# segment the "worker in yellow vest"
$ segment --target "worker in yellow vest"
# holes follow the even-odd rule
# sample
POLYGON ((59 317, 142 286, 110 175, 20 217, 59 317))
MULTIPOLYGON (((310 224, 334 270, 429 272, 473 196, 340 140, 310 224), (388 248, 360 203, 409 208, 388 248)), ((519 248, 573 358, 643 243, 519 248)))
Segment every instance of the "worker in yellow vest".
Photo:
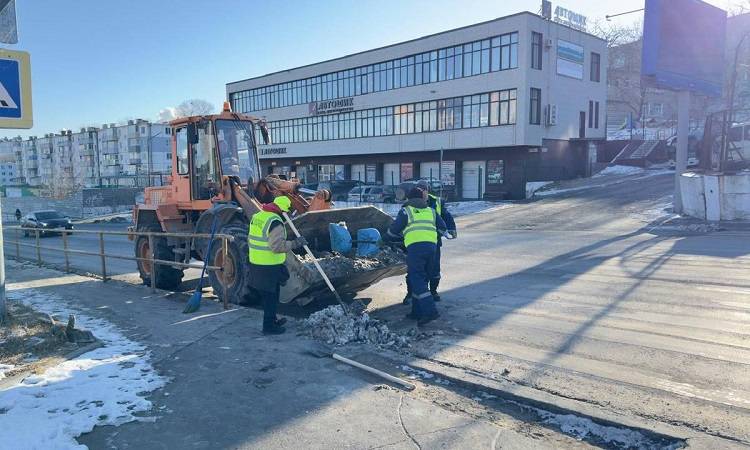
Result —
POLYGON ((407 277, 408 289, 412 297, 412 312, 406 316, 417 321, 419 325, 423 325, 439 317, 432 294, 429 288, 429 280, 434 271, 438 234, 446 233, 446 224, 433 208, 427 204, 427 191, 414 186, 407 195, 408 199, 389 228, 387 234, 392 239, 403 239, 407 254, 407 277))
POLYGON ((286 258, 289 251, 307 245, 305 238, 301 237, 288 241, 282 213, 290 212, 292 202, 285 195, 274 198, 273 203, 264 204, 261 211, 254 214, 251 219, 248 236, 249 258, 249 273, 252 287, 259 292, 264 310, 262 334, 281 334, 285 332, 284 324, 287 319, 277 318, 276 313, 279 301, 280 286, 284 285, 289 278, 289 273, 285 265, 286 258))

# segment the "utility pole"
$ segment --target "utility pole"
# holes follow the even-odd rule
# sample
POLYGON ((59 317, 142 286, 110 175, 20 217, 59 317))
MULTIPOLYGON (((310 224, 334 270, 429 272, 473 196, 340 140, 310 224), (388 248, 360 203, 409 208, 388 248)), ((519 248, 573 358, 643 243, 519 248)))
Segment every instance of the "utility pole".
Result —
MULTIPOLYGON (((727 122, 725 126, 728 134, 734 121, 735 91, 736 89, 737 73, 739 54, 742 46, 745 40, 750 34, 750 32, 746 32, 739 40, 734 53, 734 62, 732 68, 732 73, 730 85, 729 100, 727 122)), ((727 145, 723 145, 720 154, 719 168, 722 172, 725 167, 725 161, 727 158, 727 145)), ((728 139, 724 140, 728 143, 728 139)))
POLYGON ((2 213, 2 208, 0 204, 0 324, 4 323, 7 316, 6 300, 5 283, 5 261, 4 257, 3 236, 2 213))

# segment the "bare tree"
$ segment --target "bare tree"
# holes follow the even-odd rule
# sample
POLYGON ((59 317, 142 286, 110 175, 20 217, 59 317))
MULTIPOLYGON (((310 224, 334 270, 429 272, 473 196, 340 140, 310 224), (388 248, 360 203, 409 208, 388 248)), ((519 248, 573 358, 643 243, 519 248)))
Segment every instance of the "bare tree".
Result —
POLYGON ((190 99, 183 102, 175 108, 175 116, 180 117, 212 114, 215 110, 215 106, 206 100, 198 99, 190 99))
POLYGON ((599 20, 593 21, 589 30, 591 33, 606 40, 609 49, 640 40, 642 37, 642 32, 643 26, 641 21, 637 21, 630 24, 619 24, 614 22, 599 20))

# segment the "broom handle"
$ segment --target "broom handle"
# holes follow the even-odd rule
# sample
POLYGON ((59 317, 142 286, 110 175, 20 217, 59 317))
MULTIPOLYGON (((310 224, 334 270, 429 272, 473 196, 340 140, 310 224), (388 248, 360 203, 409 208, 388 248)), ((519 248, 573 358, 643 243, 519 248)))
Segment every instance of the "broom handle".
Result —
POLYGON ((413 390, 417 387, 413 384, 408 382, 372 367, 365 365, 347 358, 333 352, 332 358, 339 361, 355 367, 381 377, 390 381, 398 384, 409 390, 413 390))
MULTIPOLYGON (((332 284, 315 257, 312 252, 306 244, 303 247, 307 254, 311 257, 314 264, 316 268, 320 274, 323 278, 328 287, 344 310, 345 312, 349 311, 338 293, 332 284)), ((301 237, 299 232, 286 212, 282 212, 282 214, 285 219, 296 237, 301 237)))

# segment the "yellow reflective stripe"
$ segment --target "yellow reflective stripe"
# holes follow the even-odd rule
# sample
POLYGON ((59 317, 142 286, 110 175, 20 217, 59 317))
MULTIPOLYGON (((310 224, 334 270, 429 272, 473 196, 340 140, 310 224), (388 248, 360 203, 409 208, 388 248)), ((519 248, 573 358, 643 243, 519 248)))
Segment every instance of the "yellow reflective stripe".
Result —
POLYGON ((259 246, 251 243, 250 245, 249 243, 249 248, 257 250, 265 251, 269 251, 269 247, 265 246, 259 246))

